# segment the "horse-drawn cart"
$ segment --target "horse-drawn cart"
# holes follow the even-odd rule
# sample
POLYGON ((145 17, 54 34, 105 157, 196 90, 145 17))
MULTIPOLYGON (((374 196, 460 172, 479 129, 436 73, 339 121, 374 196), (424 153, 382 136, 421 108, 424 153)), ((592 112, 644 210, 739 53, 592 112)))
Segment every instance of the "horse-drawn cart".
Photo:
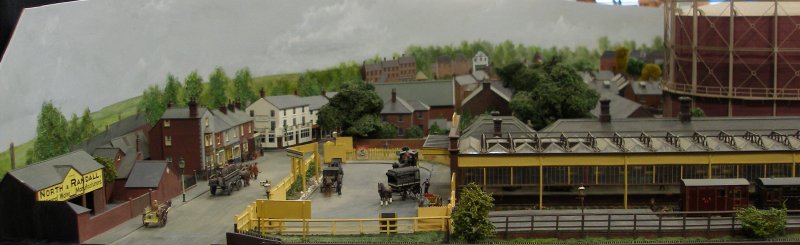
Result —
POLYGON ((144 212, 142 215, 143 226, 147 227, 151 225, 156 225, 162 227, 166 225, 168 218, 168 213, 171 206, 171 201, 168 201, 160 205, 157 204, 157 201, 154 200, 152 205, 146 207, 144 212))
POLYGON ((218 189, 222 189, 223 193, 229 196, 233 190, 237 190, 241 188, 243 184, 242 177, 239 170, 236 166, 230 164, 223 168, 214 170, 213 174, 209 178, 208 185, 209 183, 211 195, 216 195, 218 189))
POLYGON ((343 170, 341 166, 333 166, 333 163, 331 167, 327 167, 323 169, 323 177, 322 182, 321 191, 326 193, 336 188, 337 193, 341 193, 341 186, 343 179, 343 170))
POLYGON ((408 166, 410 167, 405 167, 389 169, 386 174, 388 178, 388 183, 393 193, 397 193, 401 195, 404 201, 408 196, 415 196, 421 193, 420 182, 420 177, 419 168, 408 166))

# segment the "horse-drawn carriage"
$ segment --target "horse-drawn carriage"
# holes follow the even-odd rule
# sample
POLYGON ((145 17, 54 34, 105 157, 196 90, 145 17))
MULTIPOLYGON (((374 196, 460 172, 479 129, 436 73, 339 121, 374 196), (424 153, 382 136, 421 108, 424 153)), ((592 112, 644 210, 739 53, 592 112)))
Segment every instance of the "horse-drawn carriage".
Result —
POLYGON ((323 177, 322 182, 321 191, 327 193, 335 188, 336 188, 337 193, 341 195, 341 187, 343 179, 343 170, 341 166, 341 160, 339 157, 338 161, 334 160, 329 167, 325 167, 323 170, 323 177))
POLYGON ((398 162, 393 164, 393 168, 399 168, 411 166, 417 166, 418 156, 418 152, 414 150, 412 150, 408 147, 403 147, 402 150, 397 152, 398 158, 398 162))
POLYGON ((144 226, 147 227, 150 225, 156 225, 162 227, 166 225, 168 218, 168 212, 171 207, 171 201, 168 201, 160 205, 158 205, 156 200, 153 200, 153 204, 146 207, 144 212, 142 215, 142 221, 144 226))
POLYGON ((209 177, 208 183, 210 187, 211 195, 216 195, 218 189, 222 189, 223 193, 229 196, 233 190, 237 190, 241 188, 243 184, 242 176, 239 168, 232 164, 230 164, 225 167, 216 169, 209 177))
POLYGON ((411 166, 389 169, 386 174, 387 176, 389 188, 391 188, 391 193, 396 193, 402 196, 403 200, 410 196, 414 196, 419 195, 421 191, 420 184, 420 175, 419 168, 411 166))

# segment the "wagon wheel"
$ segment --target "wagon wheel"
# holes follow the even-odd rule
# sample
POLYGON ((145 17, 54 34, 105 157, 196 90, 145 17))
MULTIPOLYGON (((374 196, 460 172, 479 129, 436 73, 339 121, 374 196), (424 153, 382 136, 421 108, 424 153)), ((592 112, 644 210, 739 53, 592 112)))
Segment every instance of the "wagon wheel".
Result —
POLYGON ((402 190, 401 192, 402 200, 406 200, 406 199, 408 195, 408 190, 402 190))
POLYGON ((232 195, 230 194, 232 193, 234 184, 232 183, 228 183, 226 190, 226 194, 228 195, 232 195))
POLYGON ((142 215, 142 222, 144 227, 146 227, 149 225, 145 222, 146 214, 147 213, 143 214, 142 215))
POLYGON ((168 212, 164 212, 163 217, 163 222, 162 226, 165 226, 167 224, 168 220, 168 212))
POLYGON ((217 186, 211 186, 211 190, 210 191, 212 196, 213 196, 215 195, 217 190, 217 186))

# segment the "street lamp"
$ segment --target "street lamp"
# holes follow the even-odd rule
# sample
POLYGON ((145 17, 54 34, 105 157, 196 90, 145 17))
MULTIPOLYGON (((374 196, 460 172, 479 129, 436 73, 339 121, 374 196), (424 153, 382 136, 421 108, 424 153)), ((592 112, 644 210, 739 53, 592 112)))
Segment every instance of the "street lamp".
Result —
POLYGON ((184 178, 185 162, 183 157, 181 157, 178 163, 181 171, 181 176, 182 192, 182 196, 183 202, 186 202, 186 198, 184 178))
POLYGON ((582 184, 578 189, 578 193, 581 204, 581 231, 583 235, 585 218, 584 213, 585 207, 584 202, 586 193, 585 192, 585 188, 582 184))

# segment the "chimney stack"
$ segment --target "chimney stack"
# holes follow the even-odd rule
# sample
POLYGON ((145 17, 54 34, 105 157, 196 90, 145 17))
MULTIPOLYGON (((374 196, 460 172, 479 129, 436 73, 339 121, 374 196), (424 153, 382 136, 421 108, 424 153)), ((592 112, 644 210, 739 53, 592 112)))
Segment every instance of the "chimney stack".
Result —
POLYGON ((219 108, 219 112, 220 110, 223 114, 227 114, 227 107, 224 105, 223 105, 219 108))
POLYGON ((265 91, 263 87, 259 90, 260 97, 263 98, 265 97, 265 91))
POLYGON ((197 103, 195 100, 195 98, 191 98, 189 102, 188 101, 189 112, 189 116, 192 118, 196 117, 198 113, 197 112, 197 103))
POLYGON ((392 91, 391 98, 391 102, 394 103, 396 102, 396 89, 393 88, 392 91))
POLYGON ((491 84, 488 80, 484 79, 482 82, 482 83, 483 88, 481 88, 485 91, 491 91, 491 84))
POLYGON ((691 115, 690 111, 691 103, 692 102, 691 98, 684 96, 680 97, 679 96, 680 106, 680 110, 678 116, 681 122, 683 123, 687 123, 691 121, 691 115))
POLYGON ((502 133, 502 126, 501 128, 502 123, 502 119, 498 117, 494 117, 496 118, 493 118, 493 136, 496 137, 501 137, 502 133))
POLYGON ((10 154, 10 158, 11 170, 14 170, 15 168, 15 155, 14 142, 10 143, 10 146, 9 150, 10 154))
POLYGON ((168 102, 166 107, 169 108, 171 108, 173 105, 172 101, 170 101, 168 102))
POLYGON ((386 61, 386 57, 383 57, 383 61, 386 61))
POLYGON ((326 90, 324 89, 322 89, 321 94, 321 96, 326 97, 326 90))
POLYGON ((610 107, 610 99, 604 98, 600 100, 600 114, 599 118, 600 122, 605 123, 611 122, 610 107))
POLYGON ((136 139, 136 148, 137 160, 141 160, 140 158, 142 157, 140 147, 141 140, 138 133, 137 132, 136 139))
POLYGON ((242 103, 238 101, 235 101, 234 104, 234 108, 235 106, 236 110, 242 110, 242 103))
POLYGON ((227 105, 229 111, 231 112, 235 112, 236 110, 234 104, 229 102, 227 105))

